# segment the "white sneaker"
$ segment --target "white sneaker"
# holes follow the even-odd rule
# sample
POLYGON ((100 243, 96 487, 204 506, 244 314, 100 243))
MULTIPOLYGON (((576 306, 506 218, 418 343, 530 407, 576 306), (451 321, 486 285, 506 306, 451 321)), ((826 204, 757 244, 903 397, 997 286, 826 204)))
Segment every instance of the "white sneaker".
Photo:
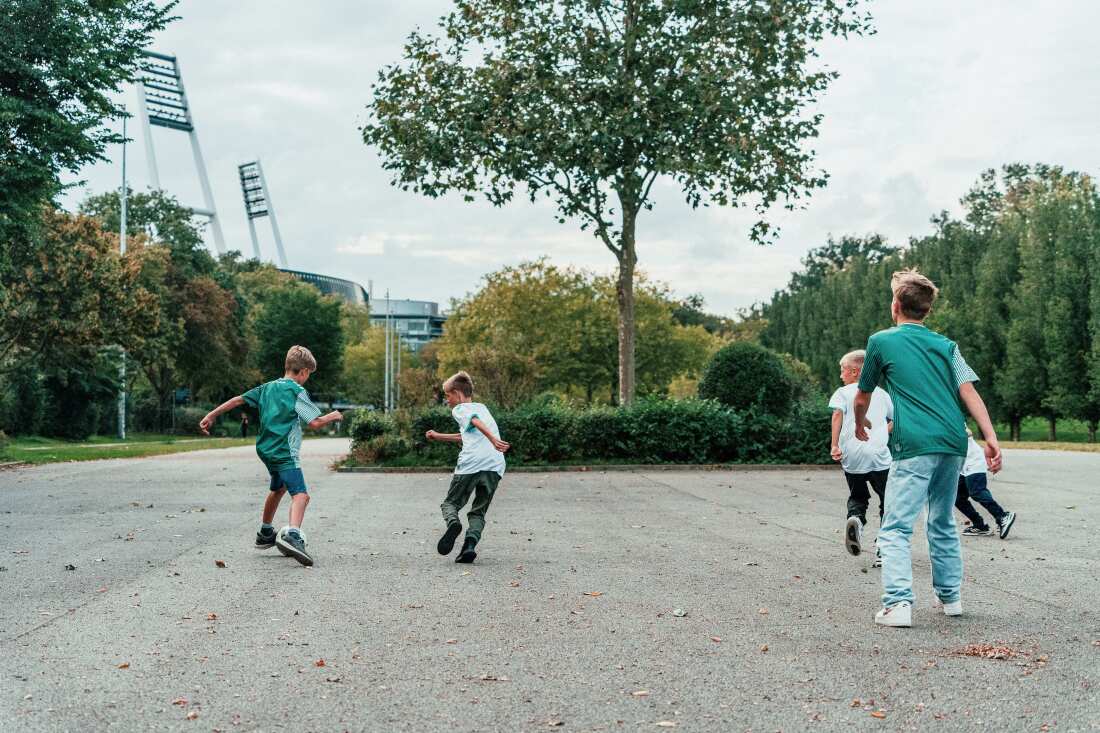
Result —
POLYGON ((848 518, 845 528, 844 537, 845 546, 847 550, 851 555, 856 556, 860 555, 862 551, 861 544, 863 525, 858 517, 853 516, 848 518))
POLYGON ((889 607, 885 607, 876 613, 875 620, 876 624, 893 627, 911 627, 912 623, 911 614, 911 604, 905 600, 889 607))
POLYGON ((961 599, 953 602, 947 603, 942 602, 938 597, 934 597, 932 605, 933 609, 942 609, 945 616, 962 616, 962 608, 961 599))

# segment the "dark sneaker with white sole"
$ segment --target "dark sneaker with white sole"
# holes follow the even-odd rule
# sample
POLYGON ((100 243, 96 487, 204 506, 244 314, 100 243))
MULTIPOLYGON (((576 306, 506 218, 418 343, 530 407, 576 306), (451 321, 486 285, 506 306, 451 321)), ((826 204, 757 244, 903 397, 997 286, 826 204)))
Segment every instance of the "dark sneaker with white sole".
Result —
POLYGON ((261 530, 257 532, 255 543, 255 547, 258 549, 269 549, 276 546, 276 531, 272 528, 268 528, 266 533, 262 527, 261 530))
POLYGON ((439 540, 437 544, 437 550, 440 555, 448 555, 453 549, 457 536, 462 532, 462 525, 456 522, 449 525, 443 535, 439 540))
POLYGON ((465 541, 462 549, 455 561, 457 563, 473 563, 477 556, 475 549, 474 549, 477 543, 477 540, 467 537, 465 541))
POLYGON ((283 531, 278 534, 276 541, 276 546, 283 555, 294 558, 300 563, 305 566, 313 566, 313 559, 306 549, 306 545, 304 537, 299 532, 283 531))
POLYGON ((972 525, 963 530, 961 534, 964 536, 989 536, 993 534, 992 529, 987 526, 979 527, 972 525))
POLYGON ((852 516, 847 519, 844 536, 845 546, 847 550, 851 555, 856 556, 860 555, 862 551, 861 542, 863 524, 858 516, 852 516))
POLYGON ((999 529, 999 535, 1001 539, 1006 539, 1016 519, 1016 514, 1010 511, 1005 514, 998 523, 999 529))

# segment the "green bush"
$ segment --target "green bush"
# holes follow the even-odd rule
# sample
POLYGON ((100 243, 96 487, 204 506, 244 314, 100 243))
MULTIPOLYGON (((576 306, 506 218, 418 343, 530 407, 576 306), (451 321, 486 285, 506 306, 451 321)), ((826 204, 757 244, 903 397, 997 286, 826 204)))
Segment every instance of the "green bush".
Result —
MULTIPOLYGON (((495 414, 502 437, 512 445, 507 458, 511 465, 538 465, 594 462, 637 463, 828 463, 829 412, 822 402, 798 403, 785 418, 760 409, 738 412, 712 400, 678 400, 644 399, 624 408, 600 407, 577 409, 553 402, 542 402, 495 414)), ((446 465, 454 462, 460 446, 453 443, 426 442, 425 431, 452 433, 458 429, 446 408, 432 408, 414 415, 394 431, 354 440, 352 463, 397 463, 401 465, 446 465), (407 454, 397 454, 404 440, 407 454)))
POLYGON ((367 441, 393 431, 394 427, 393 420, 381 412, 365 410, 361 410, 352 416, 349 422, 348 432, 355 441, 367 441))
POLYGON ((173 426, 171 431, 173 434, 186 435, 203 435, 199 427, 199 422, 208 414, 209 409, 205 407, 194 406, 176 407, 173 414, 173 426))
POLYGON ((754 342, 740 341, 729 344, 718 351, 705 369, 699 384, 698 394, 701 399, 713 399, 738 411, 762 410, 766 414, 785 416, 789 411, 794 400, 795 380, 778 354, 754 342))

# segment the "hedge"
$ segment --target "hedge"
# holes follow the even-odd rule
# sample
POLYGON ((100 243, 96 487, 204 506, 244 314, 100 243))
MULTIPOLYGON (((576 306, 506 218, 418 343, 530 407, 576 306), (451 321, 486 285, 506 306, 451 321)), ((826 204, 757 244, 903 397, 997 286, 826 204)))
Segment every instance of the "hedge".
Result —
MULTIPOLYGON (((507 458, 512 465, 537 465, 583 463, 671 463, 675 464, 760 463, 829 464, 830 413, 822 401, 797 403, 784 418, 755 409, 740 412, 711 400, 675 400, 645 399, 623 408, 599 407, 579 409, 559 404, 540 404, 494 413, 503 438, 512 445, 507 458)), ((354 441, 350 464, 443 465, 453 463, 458 451, 457 444, 428 442, 423 435, 429 430, 453 433, 458 429, 447 408, 435 407, 397 421, 371 412, 355 416, 349 429, 354 441)))

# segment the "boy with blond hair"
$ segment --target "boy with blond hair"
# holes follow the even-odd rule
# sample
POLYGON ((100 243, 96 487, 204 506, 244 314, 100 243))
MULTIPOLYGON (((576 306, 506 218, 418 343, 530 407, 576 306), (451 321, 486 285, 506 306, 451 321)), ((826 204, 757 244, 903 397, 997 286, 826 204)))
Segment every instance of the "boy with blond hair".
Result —
MULTIPOLYGON (((878 497, 880 525, 883 515, 885 488, 892 459, 887 445, 893 417, 893 404, 888 394, 879 387, 875 388, 867 416, 873 427, 869 429, 870 440, 866 442, 855 439, 854 401, 858 388, 858 382, 865 359, 864 350, 855 350, 844 355, 839 362, 841 380, 844 386, 837 389, 830 398, 829 407, 833 410, 831 436, 831 457, 841 464, 849 490, 844 538, 845 547, 852 556, 861 555, 863 530, 867 523, 867 512, 870 501, 869 486, 878 497)), ((880 555, 877 551, 871 567, 881 567, 880 555)))
POLYGON ((447 434, 429 430, 424 436, 429 440, 463 443, 448 492, 441 506, 442 516, 447 529, 437 544, 437 550, 442 556, 450 553, 462 528, 458 513, 473 494, 473 502, 467 514, 468 526, 463 546, 455 562, 460 563, 472 563, 477 555, 475 549, 485 525, 485 516, 505 469, 504 453, 510 448, 509 444, 500 439, 498 426, 486 405, 473 401, 473 380, 465 371, 459 371, 443 383, 444 395, 461 432, 447 434))
POLYGON ((306 541, 300 529, 309 500, 306 483, 300 465, 300 449, 302 441, 302 424, 315 430, 343 418, 340 412, 333 411, 323 416, 302 386, 317 368, 317 362, 309 349, 295 344, 286 353, 284 377, 256 387, 219 405, 200 421, 200 429, 206 435, 218 416, 240 406, 247 405, 260 411, 260 427, 256 442, 256 453, 270 473, 269 491, 262 513, 262 523, 254 545, 259 549, 278 548, 281 553, 309 566, 313 564, 313 559, 306 549, 306 541), (281 500, 285 493, 291 494, 290 524, 276 533, 272 523, 281 500))
POLYGON ((889 443, 893 461, 887 485, 885 514, 877 540, 882 557, 883 605, 874 618, 877 624, 894 627, 911 627, 912 587, 911 539, 914 523, 923 509, 927 508, 927 534, 936 602, 946 615, 957 616, 962 614, 961 594, 962 572, 961 545, 953 514, 958 479, 968 450, 963 405, 975 420, 986 441, 984 455, 990 471, 1000 470, 1001 450, 985 405, 973 385, 979 378, 967 364, 955 343, 923 325, 939 292, 931 280, 912 268, 893 273, 891 312, 895 327, 871 335, 854 405, 856 439, 869 441, 867 415, 874 388, 882 384, 894 403, 894 424, 889 443))

